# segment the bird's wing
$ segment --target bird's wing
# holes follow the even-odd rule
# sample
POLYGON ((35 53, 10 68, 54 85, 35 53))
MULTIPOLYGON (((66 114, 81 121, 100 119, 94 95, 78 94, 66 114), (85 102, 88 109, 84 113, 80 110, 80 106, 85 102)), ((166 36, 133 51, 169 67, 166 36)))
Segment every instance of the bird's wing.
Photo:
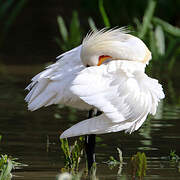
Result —
POLYGON ((42 72, 37 75, 33 78, 31 83, 26 89, 30 90, 29 94, 27 95, 25 99, 28 104, 28 109, 33 111, 43 106, 48 106, 48 105, 61 103, 62 104, 70 103, 70 101, 76 101, 77 96, 73 95, 69 90, 71 83, 75 77, 77 73, 78 72, 85 68, 84 67, 81 62, 80 55, 81 46, 78 47, 73 49, 57 57, 58 61, 48 67, 42 72))
POLYGON ((72 89, 71 87, 72 92, 81 98, 85 102, 98 108, 103 114, 97 117, 92 118, 81 122, 77 124, 68 130, 64 132, 61 137, 68 137, 80 135, 85 134, 97 134, 101 133, 114 132, 124 130, 131 133, 139 128, 145 120, 149 113, 155 114, 158 103, 160 99, 164 98, 164 94, 161 86, 158 81, 147 76, 144 72, 144 68, 142 63, 133 62, 127 61, 112 61, 105 65, 89 67, 80 72, 78 76, 74 79, 72 89))

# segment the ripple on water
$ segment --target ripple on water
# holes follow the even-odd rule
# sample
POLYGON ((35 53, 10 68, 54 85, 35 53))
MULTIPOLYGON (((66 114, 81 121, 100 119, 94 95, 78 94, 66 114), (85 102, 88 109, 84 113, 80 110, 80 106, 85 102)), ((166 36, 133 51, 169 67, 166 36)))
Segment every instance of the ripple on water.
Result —
MULTIPOLYGON (((26 85, 21 77, 17 77, 16 80, 9 79, 4 82, 1 79, 0 90, 1 97, 0 98, 0 131, 3 136, 3 139, 0 148, 1 152, 9 154, 15 157, 19 158, 19 162, 30 165, 14 172, 14 179, 20 180, 21 179, 36 179, 40 180, 49 179, 54 179, 59 172, 63 165, 64 160, 62 151, 60 150, 59 137, 59 130, 61 131, 69 127, 69 124, 74 124, 75 122, 69 114, 73 113, 73 117, 75 117, 75 121, 78 119, 84 119, 86 113, 72 111, 66 108, 62 109, 58 109, 55 107, 44 108, 35 112, 28 112, 25 105, 24 100, 25 93, 23 89, 26 85), (60 113, 60 119, 53 115, 56 113, 60 113)), ((103 135, 98 136, 96 152, 98 166, 97 173, 100 179, 109 179, 107 180, 117 179, 118 168, 111 170, 105 164, 101 163, 108 160, 112 154, 118 160, 118 156, 116 148, 118 147, 122 150, 125 163, 127 164, 123 166, 121 177, 125 179, 128 169, 127 165, 131 156, 139 151, 145 152, 148 158, 147 171, 147 176, 145 179, 169 180, 174 179, 180 179, 180 175, 177 164, 172 165, 170 161, 163 157, 168 157, 169 153, 171 149, 176 150, 176 152, 180 154, 180 107, 162 102, 155 117, 149 117, 141 128, 136 132, 129 135, 122 132, 103 135)))

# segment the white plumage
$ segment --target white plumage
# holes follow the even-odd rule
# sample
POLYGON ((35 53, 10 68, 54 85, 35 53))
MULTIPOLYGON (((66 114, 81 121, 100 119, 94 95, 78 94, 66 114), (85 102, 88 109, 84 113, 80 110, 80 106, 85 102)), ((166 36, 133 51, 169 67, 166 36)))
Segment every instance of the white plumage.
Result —
POLYGON ((81 45, 59 56, 57 62, 49 67, 44 71, 35 76, 32 80, 32 83, 26 88, 31 91, 29 93, 25 99, 28 104, 28 108, 33 111, 43 106, 48 106, 52 104, 62 104, 84 110, 88 110, 95 108, 103 112, 101 115, 83 121, 78 123, 67 130, 61 135, 61 138, 71 137, 88 134, 98 134, 121 131, 124 130, 131 133, 139 128, 143 123, 149 113, 155 115, 159 100, 164 98, 164 94, 161 86, 158 81, 147 76, 144 71, 146 66, 151 58, 151 53, 143 42, 138 38, 128 34, 122 29, 115 29, 113 30, 103 30, 92 33, 86 36, 86 37, 81 45))

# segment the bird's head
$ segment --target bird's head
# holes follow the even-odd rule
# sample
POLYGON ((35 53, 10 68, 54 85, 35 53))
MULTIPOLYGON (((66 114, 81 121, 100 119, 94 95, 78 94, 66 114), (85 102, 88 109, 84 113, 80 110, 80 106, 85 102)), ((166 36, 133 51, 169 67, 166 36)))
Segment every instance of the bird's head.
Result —
POLYGON ((122 28, 118 29, 105 30, 105 29, 88 34, 83 41, 82 46, 81 53, 81 57, 82 61, 85 66, 97 66, 106 63, 110 60, 121 60, 134 61, 141 62, 147 64, 151 58, 151 53, 143 42, 143 41, 136 37, 129 34, 122 28))

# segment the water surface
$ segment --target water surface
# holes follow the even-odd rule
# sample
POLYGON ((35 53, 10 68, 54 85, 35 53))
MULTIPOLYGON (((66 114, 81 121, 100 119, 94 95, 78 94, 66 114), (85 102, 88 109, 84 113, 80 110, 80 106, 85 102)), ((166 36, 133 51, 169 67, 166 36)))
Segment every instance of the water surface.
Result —
MULTIPOLYGON (((48 180, 55 179, 56 175, 60 172, 64 164, 63 154, 60 148, 59 137, 61 132, 73 124, 86 118, 87 112, 80 112, 67 108, 58 108, 54 106, 43 108, 34 112, 29 112, 23 99, 24 99, 26 93, 24 89, 30 80, 30 78, 42 68, 37 66, 9 66, 5 67, 6 71, 2 75, 0 81, 0 133, 3 137, 0 147, 0 151, 14 157, 19 158, 19 162, 29 165, 13 171, 13 179, 20 180, 20 179, 31 180, 48 180)), ((96 149, 97 163, 97 176, 101 179, 106 179, 110 180, 117 179, 133 179, 129 177, 128 166, 129 158, 138 152, 145 152, 148 160, 147 173, 146 179, 169 180, 180 179, 180 164, 169 161, 168 157, 171 150, 176 150, 177 155, 180 155, 180 107, 177 99, 176 103, 172 103, 171 98, 172 94, 167 94, 167 99, 160 104, 158 112, 155 117, 148 118, 141 129, 130 135, 126 134, 123 132, 113 133, 99 136, 96 149), (110 155, 118 159, 117 150, 116 151, 117 146, 122 150, 125 163, 123 167, 121 176, 117 176, 118 171, 118 167, 111 170, 103 162, 108 160, 110 155)), ((173 77, 172 84, 173 92, 176 92, 176 97, 179 93, 179 84, 176 77, 173 77)), ((84 167, 84 160, 81 166, 84 167)), ((73 142, 75 138, 70 139, 73 142)), ((168 88, 164 91, 168 92, 168 88)))

